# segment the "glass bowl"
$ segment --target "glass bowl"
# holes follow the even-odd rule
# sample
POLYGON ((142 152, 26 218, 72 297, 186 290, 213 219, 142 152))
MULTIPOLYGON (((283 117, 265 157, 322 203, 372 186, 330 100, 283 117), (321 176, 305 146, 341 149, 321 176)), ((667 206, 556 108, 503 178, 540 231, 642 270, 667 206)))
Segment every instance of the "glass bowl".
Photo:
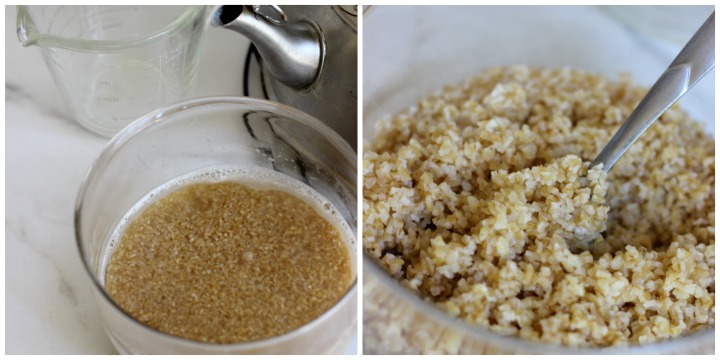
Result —
POLYGON ((334 306, 312 321, 288 333, 263 340, 233 344, 210 344, 180 338, 157 331, 132 318, 108 294, 101 276, 111 236, 131 208, 153 190, 174 179, 203 170, 233 167, 276 172, 309 186, 334 205, 354 236, 357 222, 356 173, 357 155, 342 138, 318 120, 293 108, 268 101, 236 97, 213 97, 193 99, 163 108, 142 117, 118 133, 109 143, 87 173, 79 192, 75 215, 76 238, 83 264, 91 278, 98 308, 107 332, 120 353, 147 354, 234 354, 343 353, 355 336, 357 317, 357 246, 355 237, 347 240, 354 280, 352 285, 334 306))
MULTIPOLYGON (((624 25, 625 19, 615 19, 603 7, 543 6, 373 6, 364 13, 363 70, 363 136, 366 144, 373 137, 376 121, 398 112, 447 85, 458 84, 467 77, 490 67, 516 65, 551 67, 567 67, 588 70, 617 80, 619 73, 630 73, 636 83, 649 87, 665 69, 684 44, 676 45, 669 54, 654 46, 663 39, 650 38, 648 34, 638 33, 624 25)), ((638 354, 709 353, 714 352, 714 328, 676 339, 642 346, 595 348, 576 348, 529 341, 501 335, 452 317, 402 286, 366 254, 363 261, 363 346, 365 354, 427 353, 448 354, 599 354, 633 353, 638 354)), ((695 119, 705 123, 707 132, 714 134, 714 75, 712 71, 681 100, 683 108, 695 119)), ((711 6, 698 18, 693 18, 695 25, 678 27, 694 29, 678 35, 688 40, 712 11, 711 6)), ((677 7, 673 10, 682 12, 684 7, 677 7)))

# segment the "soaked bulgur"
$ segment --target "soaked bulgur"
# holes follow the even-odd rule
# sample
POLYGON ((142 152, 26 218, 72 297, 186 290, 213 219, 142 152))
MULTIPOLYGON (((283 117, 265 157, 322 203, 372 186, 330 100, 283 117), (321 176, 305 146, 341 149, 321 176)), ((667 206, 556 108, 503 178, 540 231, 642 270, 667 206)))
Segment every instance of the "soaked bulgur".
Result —
POLYGON ((332 307, 350 288, 353 276, 349 251, 338 229, 311 206, 292 194, 279 190, 258 190, 233 181, 198 183, 186 185, 168 194, 150 205, 128 224, 108 264, 105 282, 108 293, 123 309, 136 319, 157 330, 180 337, 197 341, 223 344, 253 341, 280 335, 300 327, 316 318, 332 307))
MULTIPOLYGON (((451 314, 503 334, 573 346, 604 346, 648 343, 687 334, 714 325, 714 141, 676 105, 670 108, 626 153, 608 175, 598 168, 587 170, 588 164, 608 141, 646 92, 623 75, 618 81, 578 70, 513 67, 488 69, 457 86, 447 87, 394 117, 381 122, 364 154, 363 242, 365 250, 403 284, 451 314), (581 239, 593 242, 592 250, 573 254, 567 242, 581 239)), ((389 312, 368 313, 366 298, 365 332, 376 341, 402 341, 403 336, 379 319, 394 319, 389 312)), ((412 344, 413 351, 432 352, 439 343, 412 344)), ((393 351, 403 351, 404 343, 393 351)))

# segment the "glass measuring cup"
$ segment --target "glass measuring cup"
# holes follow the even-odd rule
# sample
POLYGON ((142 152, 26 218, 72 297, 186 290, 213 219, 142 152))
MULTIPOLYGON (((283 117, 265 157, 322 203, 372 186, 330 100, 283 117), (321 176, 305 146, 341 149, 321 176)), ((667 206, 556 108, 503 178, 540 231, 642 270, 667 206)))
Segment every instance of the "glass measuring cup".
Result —
POLYGON ((206 6, 27 6, 19 5, 18 9, 17 26, 18 37, 23 46, 35 45, 41 47, 44 59, 73 117, 84 127, 98 134, 111 136, 137 118, 159 107, 175 102, 188 96, 194 86, 197 72, 199 40, 206 25, 206 6))

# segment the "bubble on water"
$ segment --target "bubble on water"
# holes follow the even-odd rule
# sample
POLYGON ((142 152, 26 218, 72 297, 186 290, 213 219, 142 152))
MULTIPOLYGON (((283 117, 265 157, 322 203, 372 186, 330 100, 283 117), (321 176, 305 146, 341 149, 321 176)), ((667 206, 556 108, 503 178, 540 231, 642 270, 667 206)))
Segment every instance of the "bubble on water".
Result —
POLYGON ((356 235, 339 210, 325 197, 307 185, 288 176, 269 169, 256 167, 212 167, 178 177, 159 186, 144 197, 127 212, 113 232, 109 242, 114 246, 107 246, 104 256, 102 269, 103 273, 112 251, 128 224, 143 210, 150 204, 161 199, 164 195, 188 184, 206 182, 229 181, 236 181, 258 190, 270 190, 283 191, 293 195, 302 200, 337 228, 348 247, 354 259, 356 252, 356 235))

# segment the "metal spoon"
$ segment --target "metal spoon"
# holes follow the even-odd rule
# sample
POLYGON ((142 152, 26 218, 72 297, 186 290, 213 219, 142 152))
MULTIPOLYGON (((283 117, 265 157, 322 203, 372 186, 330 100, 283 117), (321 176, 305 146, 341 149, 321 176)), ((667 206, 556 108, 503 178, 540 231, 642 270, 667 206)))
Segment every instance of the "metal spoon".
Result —
POLYGON ((603 163, 603 170, 608 172, 625 152, 655 121, 661 115, 714 67, 714 36, 715 30, 714 11, 684 47, 666 70, 655 83, 601 152, 590 164, 590 168, 603 163))
MULTIPOLYGON (((603 163, 603 171, 608 172, 631 145, 672 105, 714 67, 714 11, 684 47, 666 70, 655 83, 597 157, 590 164, 589 169, 603 163)), ((588 249, 592 244, 591 240, 576 233, 574 237, 570 237, 566 240, 572 252, 577 253, 588 249)), ((588 180, 584 177, 581 179, 583 186, 587 186, 588 180)))

